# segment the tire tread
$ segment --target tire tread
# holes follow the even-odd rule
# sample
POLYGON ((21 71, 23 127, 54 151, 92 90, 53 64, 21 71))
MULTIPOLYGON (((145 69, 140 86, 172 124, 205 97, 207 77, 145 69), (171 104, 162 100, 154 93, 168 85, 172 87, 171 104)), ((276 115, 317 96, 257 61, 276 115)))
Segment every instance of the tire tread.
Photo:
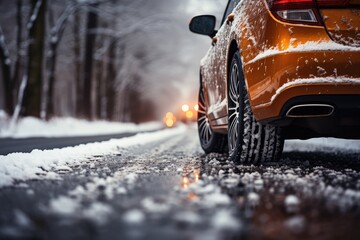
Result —
MULTIPOLYGON (((240 96, 239 100, 240 108, 239 112, 241 117, 239 120, 240 125, 239 134, 238 136, 241 136, 237 143, 238 144, 237 149, 231 157, 229 158, 236 163, 260 164, 264 162, 275 161, 279 159, 283 150, 284 140, 281 135, 281 128, 269 125, 263 125, 256 120, 252 112, 248 95, 245 85, 243 74, 241 76, 239 87, 240 96)), ((238 51, 233 58, 232 64, 239 64, 239 69, 241 69, 241 59, 238 51)))

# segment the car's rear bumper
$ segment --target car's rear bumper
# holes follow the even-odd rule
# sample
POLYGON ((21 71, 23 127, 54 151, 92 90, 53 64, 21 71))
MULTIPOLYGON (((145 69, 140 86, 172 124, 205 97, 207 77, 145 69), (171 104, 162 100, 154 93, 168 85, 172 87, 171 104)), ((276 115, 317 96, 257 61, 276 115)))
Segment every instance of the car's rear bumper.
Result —
POLYGON ((287 102, 297 97, 319 95, 329 96, 344 95, 360 95, 360 50, 352 52, 350 48, 344 50, 310 51, 303 52, 301 51, 280 53, 267 56, 256 60, 245 65, 246 78, 254 76, 258 82, 250 84, 249 93, 253 112, 257 120, 264 121, 281 118, 283 109, 287 102), (265 65, 266 72, 260 77, 259 73, 253 74, 254 69, 264 69, 265 65))
POLYGON ((287 101, 282 107, 278 117, 261 120, 262 123, 281 127, 284 129, 283 136, 288 139, 295 138, 330 137, 335 137, 355 139, 360 139, 360 94, 337 94, 333 95, 308 95, 295 97, 287 101), (297 113, 290 111, 299 105, 300 108, 309 106, 310 111, 304 110, 305 114, 298 110, 299 115, 291 114, 290 113, 297 113), (330 111, 321 111, 323 106, 330 107, 331 105, 330 111), (319 106, 320 112, 312 111, 317 109, 319 106))

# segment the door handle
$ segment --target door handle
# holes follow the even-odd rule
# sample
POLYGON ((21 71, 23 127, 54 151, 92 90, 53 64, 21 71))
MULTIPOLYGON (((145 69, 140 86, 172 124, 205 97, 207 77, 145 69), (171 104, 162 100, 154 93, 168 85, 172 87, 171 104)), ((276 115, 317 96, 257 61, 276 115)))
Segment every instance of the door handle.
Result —
POLYGON ((212 46, 215 46, 218 40, 218 38, 216 36, 212 38, 212 46))
POLYGON ((227 24, 229 24, 233 22, 235 17, 235 15, 236 14, 232 13, 228 15, 227 18, 227 24))

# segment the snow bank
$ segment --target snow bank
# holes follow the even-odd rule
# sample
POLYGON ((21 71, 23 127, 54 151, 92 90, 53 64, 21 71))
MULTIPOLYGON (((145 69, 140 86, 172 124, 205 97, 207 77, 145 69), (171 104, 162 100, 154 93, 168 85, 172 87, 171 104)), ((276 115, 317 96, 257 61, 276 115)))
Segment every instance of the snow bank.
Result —
POLYGON ((286 140, 284 148, 284 152, 290 152, 294 151, 305 152, 331 152, 338 151, 345 152, 343 151, 350 152, 360 152, 360 140, 351 140, 331 138, 313 138, 315 139, 303 140, 286 140))
POLYGON ((4 156, 0 156, 0 187, 9 186, 13 185, 17 181, 23 181, 33 179, 57 179, 58 175, 52 171, 61 168, 62 170, 66 166, 78 165, 90 161, 92 156, 119 153, 123 147, 124 148, 136 145, 141 145, 167 138, 169 138, 182 133, 187 130, 185 126, 181 126, 173 129, 168 129, 150 133, 137 134, 136 136, 119 139, 114 139, 99 143, 93 143, 60 149, 48 150, 34 150, 30 153, 15 153, 4 156))
MULTIPOLYGON (((29 137, 55 137, 78 136, 87 136, 100 135, 115 134, 127 132, 136 132, 156 130, 160 129, 162 127, 162 123, 158 122, 154 122, 142 124, 125 123, 102 121, 95 121, 93 122, 71 118, 54 118, 47 122, 33 117, 25 117, 27 118, 20 119, 18 123, 15 127, 11 128, 10 124, 1 123, 0 129, 0 137, 26 138, 29 137)), ((0 111, 0 124, 2 118, 2 114, 0 111)))

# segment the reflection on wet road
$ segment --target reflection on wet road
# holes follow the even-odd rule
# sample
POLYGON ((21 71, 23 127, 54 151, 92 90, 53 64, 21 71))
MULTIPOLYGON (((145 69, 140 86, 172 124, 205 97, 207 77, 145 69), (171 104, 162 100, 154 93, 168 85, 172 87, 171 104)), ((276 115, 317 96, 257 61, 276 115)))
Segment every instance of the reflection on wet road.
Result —
POLYGON ((85 165, 71 166, 71 170, 61 169, 61 178, 53 181, 37 181, 19 182, 15 187, 0 189, 0 238, 27 238, 62 239, 77 238, 100 239, 262 239, 264 238, 291 239, 360 239, 360 154, 355 151, 336 149, 332 151, 321 151, 314 148, 309 152, 294 150, 292 145, 288 147, 280 162, 267 164, 260 166, 235 166, 227 160, 226 155, 212 154, 205 156, 199 146, 196 129, 190 127, 186 132, 170 139, 164 139, 144 146, 121 149, 117 155, 103 156, 96 156, 85 165))

